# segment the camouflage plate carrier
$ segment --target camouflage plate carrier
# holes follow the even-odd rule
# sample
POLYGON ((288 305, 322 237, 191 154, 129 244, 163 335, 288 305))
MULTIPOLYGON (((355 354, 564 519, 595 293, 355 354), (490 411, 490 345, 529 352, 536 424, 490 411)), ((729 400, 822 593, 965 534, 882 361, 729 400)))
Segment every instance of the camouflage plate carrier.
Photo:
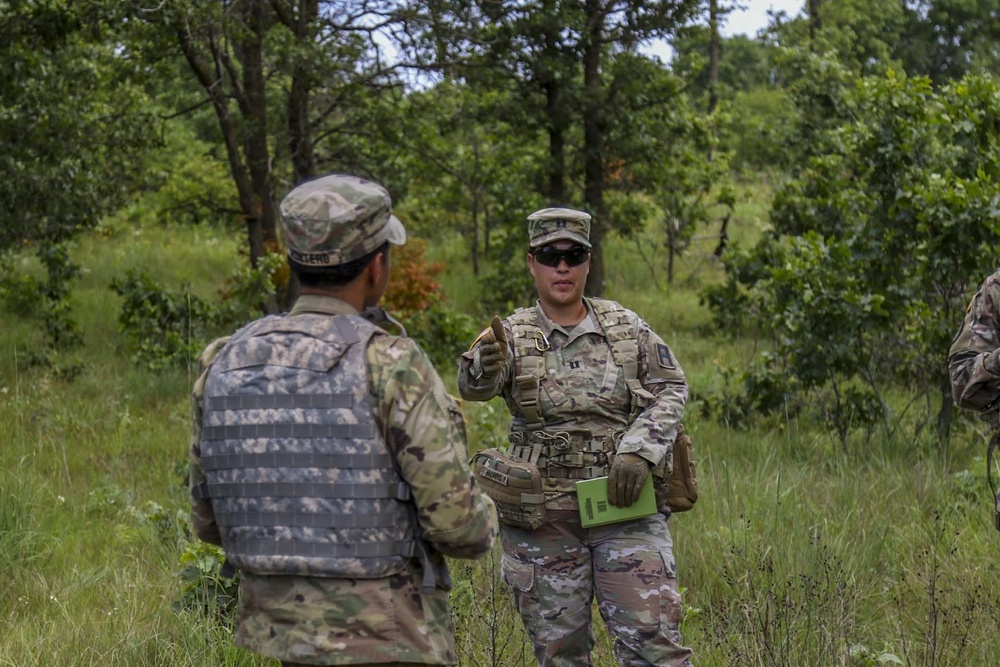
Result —
MULTIPOLYGON (((508 454, 511 458, 530 462, 538 467, 547 491, 573 491, 577 480, 606 476, 622 432, 593 432, 587 429, 567 428, 565 424, 548 430, 540 411, 539 394, 542 379, 546 372, 544 354, 548 347, 534 307, 518 308, 508 319, 512 332, 512 343, 514 348, 512 400, 520 410, 525 422, 525 430, 518 430, 512 425, 508 454)), ((622 371, 630 395, 629 424, 656 398, 640 384, 639 373, 638 323, 623 306, 611 300, 587 298, 586 302, 594 312, 599 326, 609 343, 613 360, 622 371)), ((697 499, 697 484, 691 439, 680 426, 674 449, 672 472, 667 474, 665 463, 655 469, 657 504, 661 512, 684 511, 691 508, 697 499)))
POLYGON ((253 323, 236 333, 215 359, 205 384, 201 448, 207 481, 195 493, 210 500, 220 528, 227 558, 236 568, 260 575, 292 575, 347 578, 378 578, 400 573, 411 558, 420 557, 424 564, 425 586, 433 586, 434 569, 418 536, 410 489, 400 477, 393 458, 374 421, 369 395, 365 351, 370 337, 385 333, 359 316, 303 314, 292 317, 272 316, 253 323))

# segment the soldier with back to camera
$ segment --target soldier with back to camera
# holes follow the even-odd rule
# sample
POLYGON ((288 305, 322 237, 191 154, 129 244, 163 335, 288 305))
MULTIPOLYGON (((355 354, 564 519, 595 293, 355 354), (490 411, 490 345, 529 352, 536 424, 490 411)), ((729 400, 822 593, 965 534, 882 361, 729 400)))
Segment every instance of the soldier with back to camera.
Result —
POLYGON ((390 246, 405 243, 405 229, 391 211, 390 195, 377 183, 346 175, 332 175, 299 185, 281 202, 281 217, 290 265, 302 284, 301 296, 286 315, 265 317, 206 347, 193 393, 194 411, 190 477, 194 526, 201 539, 222 545, 228 561, 240 574, 235 643, 288 665, 449 665, 457 663, 448 597, 450 581, 443 555, 472 559, 490 550, 496 536, 494 503, 479 490, 469 468, 464 422, 457 401, 450 397, 428 358, 412 340, 387 333, 379 324, 377 305, 390 280, 390 246))

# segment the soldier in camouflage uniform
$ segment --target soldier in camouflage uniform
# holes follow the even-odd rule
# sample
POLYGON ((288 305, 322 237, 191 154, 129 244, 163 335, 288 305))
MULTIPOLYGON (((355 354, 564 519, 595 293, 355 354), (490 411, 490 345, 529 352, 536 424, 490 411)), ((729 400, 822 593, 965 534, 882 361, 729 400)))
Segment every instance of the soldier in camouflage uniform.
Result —
POLYGON ((207 347, 193 392, 194 414, 190 458, 193 521, 199 538, 222 546, 240 576, 235 642, 287 665, 451 665, 457 663, 448 597, 450 581, 443 555, 470 559, 491 550, 496 534, 495 508, 470 475, 463 417, 424 352, 409 338, 391 335, 358 312, 374 307, 386 289, 390 268, 389 247, 405 242, 405 228, 391 213, 390 195, 378 184, 351 176, 333 175, 300 185, 280 205, 290 264, 302 283, 302 294, 288 315, 266 317, 207 347))
POLYGON ((679 625, 683 608, 677 586, 671 537, 664 514, 582 529, 574 484, 579 480, 609 475, 608 495, 614 505, 628 506, 636 501, 648 474, 668 475, 673 443, 688 395, 685 377, 670 348, 639 316, 610 301, 582 297, 590 259, 590 215, 575 210, 555 208, 538 211, 529 217, 530 248, 527 260, 539 297, 535 307, 519 309, 501 322, 498 317, 460 359, 459 388, 464 399, 483 401, 502 395, 512 415, 507 456, 537 464, 543 481, 546 522, 536 531, 501 521, 502 579, 510 586, 540 665, 560 667, 589 665, 594 639, 590 616, 593 597, 615 641, 615 653, 622 666, 688 666, 691 650, 681 645, 679 625))
MULTIPOLYGON (((998 401, 1000 397, 1000 270, 986 279, 970 303, 962 325, 951 345, 948 362, 954 400, 961 407, 979 411, 980 416, 996 429, 1000 429, 1000 415, 998 401)), ((995 525, 1000 530, 1000 491, 995 502, 995 525)))
POLYGON ((1000 395, 1000 304, 1000 270, 986 279, 970 304, 961 328, 953 341, 949 354, 949 368, 955 402, 961 407, 988 412, 1000 395))

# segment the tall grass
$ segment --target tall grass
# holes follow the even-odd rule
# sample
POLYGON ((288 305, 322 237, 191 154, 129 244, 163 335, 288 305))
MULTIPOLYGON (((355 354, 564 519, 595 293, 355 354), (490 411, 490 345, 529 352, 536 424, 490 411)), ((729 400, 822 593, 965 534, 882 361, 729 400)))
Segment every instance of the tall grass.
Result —
MULTIPOLYGON (((944 456, 927 443, 883 434, 854 436, 846 449, 820 425, 792 416, 739 432, 702 416, 695 405, 684 420, 695 441, 702 497, 693 510, 670 519, 685 606, 684 636, 702 667, 738 665, 850 665, 971 666, 1000 664, 1000 647, 992 641, 1000 621, 996 533, 977 431, 961 423, 958 443, 944 456)), ((181 591, 179 558, 189 537, 171 518, 187 509, 184 481, 192 369, 151 372, 130 366, 117 327, 118 300, 107 284, 129 268, 142 269, 170 287, 189 279, 195 292, 209 298, 240 261, 233 236, 213 229, 120 229, 110 237, 98 234, 82 240, 74 256, 86 269, 74 293, 74 311, 88 338, 80 355, 85 371, 71 383, 25 366, 36 324, 6 315, 0 333, 0 656, 0 665, 234 665, 274 665, 233 646, 228 629, 210 617, 173 610, 181 591)), ((698 301, 697 290, 721 275, 706 251, 693 248, 669 287, 646 268, 635 241, 610 239, 608 294, 642 314, 663 335, 685 367, 694 396, 721 381, 720 366, 747 364, 754 343, 735 344, 713 332, 711 318, 698 301)), ((461 665, 533 665, 530 648, 498 573, 499 550, 481 562, 454 562, 454 603, 461 665)), ((472 448, 502 444, 508 418, 503 404, 466 404, 472 448)), ((454 307, 472 307, 481 287, 455 266, 443 279, 454 307)), ((745 200, 738 209, 733 234, 751 238, 765 226, 758 200, 745 200)), ((614 665, 610 641, 599 624, 595 665, 614 665)), ((439 251, 461 258, 461 239, 439 251)), ((442 368, 443 377, 454 387, 453 368, 442 368)))

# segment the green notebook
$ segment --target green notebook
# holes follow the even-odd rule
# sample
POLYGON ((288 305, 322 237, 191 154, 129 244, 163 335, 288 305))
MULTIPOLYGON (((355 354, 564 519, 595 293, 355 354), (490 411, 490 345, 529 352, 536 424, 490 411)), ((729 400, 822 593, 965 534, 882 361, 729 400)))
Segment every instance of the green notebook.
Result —
POLYGON ((633 519, 657 513, 655 498, 652 483, 652 475, 648 475, 638 500, 632 505, 628 507, 618 507, 611 504, 608 499, 607 488, 608 476, 576 482, 576 489, 579 502, 581 522, 583 527, 591 527, 633 519))

